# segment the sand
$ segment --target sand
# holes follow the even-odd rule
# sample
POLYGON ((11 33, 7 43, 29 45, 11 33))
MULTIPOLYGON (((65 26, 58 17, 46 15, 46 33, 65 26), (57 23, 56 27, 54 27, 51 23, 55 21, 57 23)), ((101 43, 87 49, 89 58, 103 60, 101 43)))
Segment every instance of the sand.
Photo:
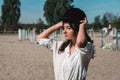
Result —
MULTIPOLYGON (((54 76, 52 60, 52 52, 46 48, 42 46, 37 45, 34 43, 32 43, 28 40, 23 40, 19 41, 17 35, 0 35, 0 80, 54 80, 54 76)), ((94 37, 95 47, 96 51, 95 58, 91 60, 88 70, 87 76, 87 80, 120 80, 120 51, 116 51, 104 50, 101 48, 100 47, 100 37, 94 37)))

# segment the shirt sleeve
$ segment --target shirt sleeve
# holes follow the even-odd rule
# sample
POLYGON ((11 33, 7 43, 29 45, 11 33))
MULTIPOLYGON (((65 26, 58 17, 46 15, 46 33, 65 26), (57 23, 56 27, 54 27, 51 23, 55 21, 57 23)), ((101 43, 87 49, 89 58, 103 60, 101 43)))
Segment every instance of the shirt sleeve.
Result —
POLYGON ((77 47, 77 48, 81 53, 82 54, 92 55, 94 48, 92 43, 88 42, 87 42, 86 46, 83 48, 77 47))
POLYGON ((52 50, 53 48, 53 44, 54 40, 53 39, 43 38, 42 39, 38 39, 37 42, 37 44, 47 47, 47 48, 52 50))

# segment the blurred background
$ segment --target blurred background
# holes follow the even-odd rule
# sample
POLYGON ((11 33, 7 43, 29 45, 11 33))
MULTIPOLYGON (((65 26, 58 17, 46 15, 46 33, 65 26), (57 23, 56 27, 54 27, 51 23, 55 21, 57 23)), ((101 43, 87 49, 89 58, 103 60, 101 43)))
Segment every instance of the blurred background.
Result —
POLYGON ((120 1, 118 0, 96 0, 92 1, 84 0, 28 0, 0 0, 0 30, 2 34, 2 31, 18 31, 19 28, 23 28, 27 29, 30 28, 28 29, 35 27, 36 29, 37 27, 36 32, 40 33, 40 29, 45 29, 59 21, 60 19, 63 15, 65 11, 71 7, 76 7, 82 9, 87 15, 88 20, 89 24, 88 25, 88 29, 91 28, 95 29, 93 30, 98 30, 104 28, 102 27, 108 26, 109 22, 112 26, 112 27, 116 27, 119 28, 120 24, 120 15, 119 5, 120 1))

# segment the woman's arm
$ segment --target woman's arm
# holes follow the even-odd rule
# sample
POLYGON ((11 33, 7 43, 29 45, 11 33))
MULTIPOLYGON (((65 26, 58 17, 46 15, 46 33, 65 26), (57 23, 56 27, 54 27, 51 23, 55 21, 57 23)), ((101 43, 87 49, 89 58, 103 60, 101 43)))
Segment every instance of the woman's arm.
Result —
POLYGON ((85 25, 87 22, 86 17, 85 19, 80 21, 82 23, 79 25, 79 29, 76 41, 77 46, 81 48, 85 47, 86 43, 87 38, 86 40, 85 29, 85 25))
POLYGON ((37 36, 37 39, 46 38, 47 37, 52 33, 58 29, 63 26, 63 22, 61 21, 56 24, 50 27, 37 36))

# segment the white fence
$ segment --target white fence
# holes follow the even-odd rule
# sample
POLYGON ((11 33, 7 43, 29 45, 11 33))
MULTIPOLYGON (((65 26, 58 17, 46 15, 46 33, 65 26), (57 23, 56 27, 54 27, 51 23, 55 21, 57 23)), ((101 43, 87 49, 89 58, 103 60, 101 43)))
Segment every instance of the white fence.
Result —
POLYGON ((24 29, 18 29, 18 39, 21 40, 30 40, 31 42, 35 42, 36 40, 36 33, 35 32, 36 28, 31 29, 33 30, 27 29, 28 30, 24 29))

